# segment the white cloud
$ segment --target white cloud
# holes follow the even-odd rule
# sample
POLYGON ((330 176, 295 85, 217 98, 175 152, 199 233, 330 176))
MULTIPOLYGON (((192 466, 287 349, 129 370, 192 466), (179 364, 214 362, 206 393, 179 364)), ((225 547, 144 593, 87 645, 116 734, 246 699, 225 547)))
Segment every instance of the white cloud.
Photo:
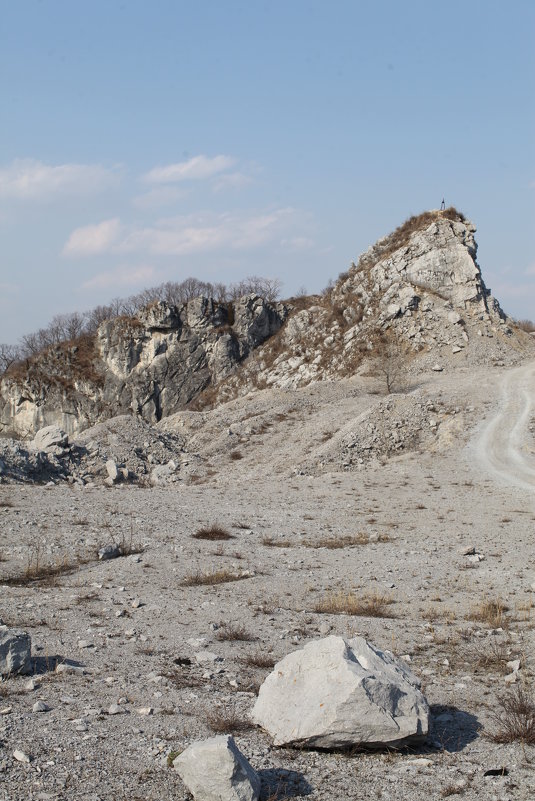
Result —
POLYGON ((160 220, 153 226, 134 229, 123 238, 117 249, 121 252, 136 252, 143 251, 159 255, 173 255, 177 256, 224 249, 243 250, 254 248, 264 244, 272 239, 289 224, 294 213, 292 209, 279 209, 269 213, 252 216, 243 216, 227 214, 215 215, 184 216, 160 220))
POLYGON ((123 265, 109 271, 100 273, 96 275, 82 284, 82 289, 87 289, 134 288, 156 282, 159 278, 158 272, 155 267, 149 265, 145 265, 134 267, 123 265))
POLYGON ((113 218, 94 225, 89 225, 75 229, 71 234, 63 249, 63 255, 70 256, 83 256, 100 254, 109 251, 114 243, 118 239, 121 228, 120 222, 118 218, 113 218))
POLYGON ((232 251, 254 249, 289 233, 299 225, 299 214, 292 208, 283 208, 255 215, 221 214, 202 214, 163 218, 150 226, 123 226, 117 218, 75 229, 71 234, 63 249, 63 255, 92 255, 104 253, 146 253, 162 256, 179 256, 221 250, 232 251))
POLYGON ((11 164, 0 169, 0 197, 35 200, 43 198, 47 199, 56 195, 82 195, 95 192, 106 188, 117 180, 117 172, 98 165, 89 165, 70 163, 53 166, 31 159, 16 159, 11 164))
POLYGON ((144 180, 150 183, 172 183, 191 180, 203 180, 223 172, 233 167, 235 163, 235 159, 231 157, 223 155, 219 155, 211 158, 203 155, 198 155, 186 161, 155 168, 151 170, 143 176, 144 180))

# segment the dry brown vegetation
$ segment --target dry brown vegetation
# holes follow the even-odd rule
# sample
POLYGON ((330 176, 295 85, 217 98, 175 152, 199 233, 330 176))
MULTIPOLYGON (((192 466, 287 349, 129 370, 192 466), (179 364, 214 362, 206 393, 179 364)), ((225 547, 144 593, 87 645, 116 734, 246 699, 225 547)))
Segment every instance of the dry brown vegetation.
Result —
POLYGON ((355 616, 374 617, 394 617, 394 615, 388 607, 393 603, 393 599, 383 593, 375 592, 364 594, 360 596, 356 595, 353 591, 339 591, 330 593, 315 605, 314 612, 325 614, 343 614, 355 616))
POLYGON ((219 708, 210 713, 207 717, 207 723, 209 727, 213 732, 218 733, 225 734, 248 730, 255 727, 250 721, 238 715, 236 711, 232 709, 219 708))
POLYGON ((315 549, 324 548, 332 550, 369 544, 369 536, 365 532, 361 532, 354 535, 346 535, 335 537, 324 537, 318 540, 313 540, 309 539, 303 540, 300 544, 305 547, 315 549))
POLYGON ((198 572, 185 577, 182 582, 182 586, 204 586, 215 585, 247 579, 250 575, 237 574, 225 569, 221 569, 210 572, 198 572))
POLYGON ((526 687, 519 685, 513 690, 499 698, 497 708, 492 710, 491 718, 496 728, 488 737, 494 742, 502 744, 518 742, 528 745, 535 745, 535 705, 531 694, 526 687))
POLYGON ((506 613, 509 608, 498 598, 494 599, 486 599, 472 609, 468 616, 468 619, 486 624, 492 628, 506 627, 507 623, 506 613))
POLYGON ((516 326, 523 331, 528 332, 526 333, 531 333, 535 332, 535 323, 528 319, 524 319, 516 321, 516 326))
POLYGON ((246 656, 242 657, 240 661, 247 666, 267 669, 271 669, 275 665, 276 661, 275 658, 268 654, 262 652, 258 652, 253 654, 247 654, 246 656))
POLYGON ((196 539, 214 541, 224 541, 236 538, 227 529, 217 524, 212 525, 198 529, 194 534, 190 535, 196 539))
POLYGON ((256 638, 246 630, 243 626, 239 625, 235 626, 231 624, 222 623, 216 632, 216 638, 221 641, 252 641, 256 638))

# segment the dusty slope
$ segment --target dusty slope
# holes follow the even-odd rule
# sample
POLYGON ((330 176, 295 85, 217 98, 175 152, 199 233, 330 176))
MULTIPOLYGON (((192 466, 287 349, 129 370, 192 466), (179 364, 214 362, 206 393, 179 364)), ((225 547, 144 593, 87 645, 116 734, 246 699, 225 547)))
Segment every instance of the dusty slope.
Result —
MULTIPOLYGON (((311 799, 436 799, 458 790, 464 799, 530 799, 535 791, 529 748, 495 745, 482 735, 493 728, 489 715, 505 686, 506 661, 519 657, 521 676, 533 682, 534 620, 531 586, 535 579, 534 492, 482 467, 474 454, 486 449, 473 443, 490 438, 480 420, 494 421, 519 379, 532 381, 533 363, 523 372, 487 368, 448 375, 423 375, 411 395, 388 398, 363 392, 367 379, 320 385, 294 393, 269 391, 236 401, 209 415, 176 417, 174 422, 203 460, 199 478, 156 489, 0 486, 0 506, 2 576, 22 571, 39 544, 41 561, 71 558, 113 539, 140 542, 145 548, 139 558, 89 564, 48 584, 0 588, 0 617, 32 632, 38 688, 25 691, 26 679, 17 676, 0 685, 0 799, 113 799, 166 801, 186 797, 179 779, 166 766, 166 754, 211 733, 207 715, 219 708, 245 718, 254 701, 255 687, 267 671, 242 661, 260 652, 278 657, 325 632, 366 634, 378 645, 409 656, 434 708, 434 734, 419 753, 339 755, 271 749, 269 738, 256 729, 237 732, 238 744, 264 776, 265 798, 275 785, 292 795, 309 789, 311 799), (396 417, 397 404, 411 404, 414 396, 428 423, 423 439, 388 459, 378 447, 369 459, 343 465, 344 437, 370 423, 383 403, 393 402, 391 421, 413 420, 411 411, 396 417), (332 591, 387 595, 386 618, 321 614, 314 607, 332 591), (501 630, 471 616, 484 600, 500 598, 508 603, 501 630), (182 585, 194 573, 225 569, 243 579, 210 587, 182 585), (235 539, 219 543, 191 539, 198 526, 216 521, 228 527, 235 539), (218 640, 222 622, 246 629, 253 641, 218 640), (58 660, 76 660, 87 673, 62 676, 50 671, 58 660), (313 546, 363 532, 362 544, 338 549, 313 546), (195 653, 216 652, 224 661, 196 664, 195 653), (17 747, 33 757, 28 766, 11 759, 17 747), (485 770, 505 766, 507 777, 484 777, 485 770), (52 707, 47 713, 31 713, 37 698, 52 707), (481 561, 461 554, 472 545, 485 558, 481 561), (142 717, 136 709, 152 706, 155 714, 142 717), (411 764, 416 755, 431 760, 427 765, 411 764), (106 713, 118 700, 122 715, 106 713)), ((533 449, 533 431, 520 405, 512 404, 509 423, 518 433, 520 450, 533 449)))

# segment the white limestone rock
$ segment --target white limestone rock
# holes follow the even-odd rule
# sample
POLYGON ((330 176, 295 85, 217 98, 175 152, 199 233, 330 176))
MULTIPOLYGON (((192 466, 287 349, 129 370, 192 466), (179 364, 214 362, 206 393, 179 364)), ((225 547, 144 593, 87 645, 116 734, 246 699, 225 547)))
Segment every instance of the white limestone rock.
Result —
POLYGON ((196 801, 258 801, 261 783, 260 778, 237 747, 232 736, 222 735, 192 744, 174 760, 173 766, 196 801))
POLYGON ((381 652, 362 637, 347 639, 333 635, 306 645, 303 649, 289 654, 280 661, 262 685, 252 715, 253 721, 269 732, 277 746, 289 744, 324 748, 341 748, 357 744, 366 747, 395 746, 422 740, 427 736, 429 724, 429 706, 419 688, 420 684, 404 663, 388 652, 381 652))
POLYGON ((58 425, 49 425, 37 431, 31 444, 34 450, 54 454, 62 451, 68 444, 68 436, 58 425))
POLYGON ((17 673, 31 673, 31 639, 29 634, 22 630, 18 629, 12 629, 2 625, 0 628, 0 675, 5 676, 17 673))

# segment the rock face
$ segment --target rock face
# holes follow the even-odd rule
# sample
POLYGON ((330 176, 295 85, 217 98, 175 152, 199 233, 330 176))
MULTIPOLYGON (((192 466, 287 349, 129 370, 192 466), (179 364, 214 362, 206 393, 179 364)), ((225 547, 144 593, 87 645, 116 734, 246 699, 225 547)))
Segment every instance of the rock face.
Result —
POLYGON ((10 629, 6 626, 1 625, 0 628, 0 675, 5 676, 17 673, 27 673, 31 672, 31 637, 25 632, 18 629, 10 629))
POLYGON ((477 247, 474 237, 475 226, 454 210, 427 212, 411 220, 367 250, 346 273, 341 274, 331 290, 322 295, 296 301, 282 330, 257 350, 253 359, 246 360, 239 372, 229 377, 219 388, 216 400, 223 401, 265 386, 292 389, 317 381, 341 378, 353 375, 374 352, 379 335, 386 337, 398 345, 404 357, 429 354, 429 369, 446 355, 452 364, 488 364, 491 359, 517 358, 516 354, 527 349, 529 337, 513 329, 499 305, 485 285, 476 259, 477 247))
POLYGON ((188 789, 197 801, 257 801, 260 793, 260 779, 249 763, 237 747, 232 737, 227 735, 214 737, 205 741, 192 744, 174 760, 173 765, 188 789))
POLYGON ((337 636, 331 636, 308 644, 303 649, 292 653, 278 663, 262 685, 253 712, 253 720, 269 732, 276 745, 297 745, 330 749, 358 745, 367 747, 396 746, 423 740, 428 733, 429 707, 419 688, 419 683, 405 665, 388 652, 381 652, 361 637, 346 640, 337 636))
POLYGON ((281 327, 287 312, 283 304, 271 304, 256 295, 248 295, 231 304, 218 304, 212 299, 198 298, 178 307, 160 301, 142 309, 135 318, 116 318, 101 325, 95 338, 85 337, 78 342, 59 345, 3 376, 0 382, 0 429, 26 437, 43 428, 60 427, 69 435, 118 414, 136 414, 151 424, 184 407, 211 383, 216 383, 228 375, 250 352, 281 327))

